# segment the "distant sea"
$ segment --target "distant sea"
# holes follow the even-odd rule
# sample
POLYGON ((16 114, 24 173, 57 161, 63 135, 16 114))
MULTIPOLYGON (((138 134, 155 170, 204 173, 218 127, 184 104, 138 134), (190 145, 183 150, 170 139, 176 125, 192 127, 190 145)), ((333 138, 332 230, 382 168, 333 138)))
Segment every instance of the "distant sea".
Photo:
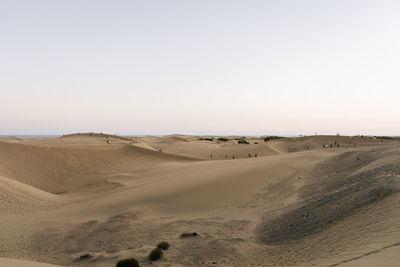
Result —
POLYGON ((11 137, 28 138, 56 138, 61 136, 59 135, 0 135, 0 138, 5 137, 11 137))

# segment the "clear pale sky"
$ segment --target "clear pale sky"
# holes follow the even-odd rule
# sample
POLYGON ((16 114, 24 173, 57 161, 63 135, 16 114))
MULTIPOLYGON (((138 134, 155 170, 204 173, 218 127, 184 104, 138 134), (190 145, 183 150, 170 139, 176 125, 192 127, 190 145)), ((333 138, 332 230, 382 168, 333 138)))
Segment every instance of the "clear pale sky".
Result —
POLYGON ((309 134, 317 132, 323 134, 377 134, 400 135, 400 1, 337 0, 291 1, 216 0, 102 1, 97 0, 61 1, 25 1, 0 1, 0 134, 56 134, 93 131, 123 134, 168 134, 172 133, 195 134, 309 134))

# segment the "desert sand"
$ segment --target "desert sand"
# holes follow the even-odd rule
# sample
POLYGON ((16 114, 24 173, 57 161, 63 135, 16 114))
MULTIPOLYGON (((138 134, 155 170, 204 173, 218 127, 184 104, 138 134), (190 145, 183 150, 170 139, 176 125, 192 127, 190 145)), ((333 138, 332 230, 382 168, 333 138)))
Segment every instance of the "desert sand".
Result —
POLYGON ((142 266, 390 266, 400 266, 400 197, 399 190, 400 164, 400 142, 365 136, 316 136, 274 139, 267 142, 262 138, 246 137, 247 144, 237 144, 242 137, 223 137, 230 140, 217 139, 222 137, 173 135, 162 137, 123 137, 100 134, 75 134, 54 138, 0 138, 0 266, 114 266, 119 259, 135 257, 142 266), (171 245, 162 259, 150 264, 146 256, 159 241, 168 241, 171 245), (185 232, 196 232, 196 236, 183 238, 179 235, 185 232))

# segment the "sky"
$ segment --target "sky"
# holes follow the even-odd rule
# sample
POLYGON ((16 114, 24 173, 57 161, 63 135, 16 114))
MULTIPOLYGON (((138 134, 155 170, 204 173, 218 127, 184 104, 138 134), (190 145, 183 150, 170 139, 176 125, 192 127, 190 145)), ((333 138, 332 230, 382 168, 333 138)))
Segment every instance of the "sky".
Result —
POLYGON ((308 134, 347 134, 400 135, 400 1, 338 0, 274 0, 228 0, 144 0, 140 1, 64 0, 8 1, 0 0, 0 134, 59 134, 90 131, 122 134, 142 134, 159 135, 177 133, 185 134, 254 135, 283 134, 287 135, 308 134))

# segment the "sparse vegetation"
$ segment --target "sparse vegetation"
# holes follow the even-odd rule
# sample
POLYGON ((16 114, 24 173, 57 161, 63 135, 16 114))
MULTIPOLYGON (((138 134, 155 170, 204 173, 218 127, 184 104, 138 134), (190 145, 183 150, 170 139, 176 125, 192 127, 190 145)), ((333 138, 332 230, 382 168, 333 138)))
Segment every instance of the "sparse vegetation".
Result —
POLYGON ((387 140, 400 140, 400 137, 385 136, 375 136, 376 139, 387 140))
POLYGON ((89 254, 84 254, 80 256, 79 259, 84 260, 88 259, 93 258, 93 256, 89 254))
POLYGON ((161 249, 157 247, 158 248, 154 248, 149 255, 149 259, 153 261, 160 259, 163 255, 163 253, 161 249))
POLYGON ((134 258, 129 258, 131 259, 126 259, 118 261, 118 264, 117 262, 116 267, 139 267, 139 265, 138 261, 134 258))
POLYGON ((196 237, 198 234, 195 232, 185 232, 181 234, 180 237, 183 238, 192 237, 196 237))
POLYGON ((239 141, 238 139, 238 144, 249 144, 249 142, 244 139, 240 139, 239 141))
POLYGON ((164 250, 168 250, 168 249, 170 245, 168 242, 164 241, 163 241, 159 243, 158 242, 157 246, 159 249, 164 250))
POLYGON ((230 139, 222 137, 221 137, 217 139, 218 141, 222 142, 226 142, 230 140, 230 139))
POLYGON ((282 138, 283 137, 275 136, 266 136, 268 137, 264 137, 264 142, 268 142, 268 141, 282 138))
POLYGON ((213 142, 214 140, 214 138, 199 138, 198 140, 204 141, 208 141, 213 142))

